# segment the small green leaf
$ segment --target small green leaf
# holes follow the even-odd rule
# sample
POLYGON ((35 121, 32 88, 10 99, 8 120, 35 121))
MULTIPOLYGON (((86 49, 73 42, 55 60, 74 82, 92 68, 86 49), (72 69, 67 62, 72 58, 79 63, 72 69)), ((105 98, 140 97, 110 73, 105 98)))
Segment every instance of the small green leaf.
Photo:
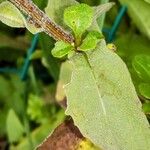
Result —
POLYGON ((144 55, 139 55, 135 56, 135 57, 132 63, 133 67, 138 75, 143 81, 150 82, 150 56, 144 55))
MULTIPOLYGON (((48 3, 46 9, 45 7, 45 11, 48 16, 49 17, 55 22, 60 25, 64 28, 66 29, 66 25, 64 25, 63 17, 64 11, 66 8, 72 5, 78 4, 79 3, 75 0, 62 0, 64 1, 60 0, 48 0, 48 3)), ((68 27, 67 28, 68 30, 68 27)))
POLYGON ((67 25, 73 30, 76 38, 81 38, 81 36, 85 31, 88 27, 89 28, 92 22, 93 14, 93 9, 89 6, 85 4, 78 4, 67 8, 64 12, 64 20, 67 25))
POLYGON ((9 26, 14 27, 25 27, 23 15, 21 13, 13 4, 8 1, 4 1, 6 2, 2 2, 0 5, 0 19, 1 21, 9 26))
POLYGON ((15 113, 13 109, 10 109, 8 114, 6 123, 7 129, 7 131, 9 142, 13 143, 11 142, 16 142, 20 139, 24 132, 24 130, 23 126, 15 113))
POLYGON ((148 99, 150 99, 150 85, 147 83, 141 83, 139 86, 139 91, 141 95, 148 99))
POLYGON ((79 48, 78 49, 78 50, 83 51, 91 50, 96 48, 97 44, 98 43, 101 36, 99 35, 101 34, 95 31, 89 33, 88 34, 83 41, 83 42, 79 48))
POLYGON ((63 57, 69 53, 73 48, 72 45, 71 45, 68 43, 66 43, 62 41, 59 41, 55 43, 55 46, 52 50, 52 55, 55 57, 59 58, 63 57))

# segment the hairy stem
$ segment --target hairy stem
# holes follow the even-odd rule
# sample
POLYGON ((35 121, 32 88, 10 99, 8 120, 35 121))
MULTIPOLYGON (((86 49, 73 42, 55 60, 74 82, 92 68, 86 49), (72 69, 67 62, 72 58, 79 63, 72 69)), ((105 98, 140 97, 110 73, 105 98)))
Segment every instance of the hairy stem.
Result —
POLYGON ((51 36, 56 40, 61 40, 69 43, 73 43, 74 41, 74 40, 73 36, 69 34, 66 32, 54 22, 42 11, 31 1, 33 0, 8 0, 12 3, 20 10, 24 13, 30 18, 31 18, 34 23, 35 24, 37 25, 45 31, 43 32, 45 32, 50 36, 51 36))

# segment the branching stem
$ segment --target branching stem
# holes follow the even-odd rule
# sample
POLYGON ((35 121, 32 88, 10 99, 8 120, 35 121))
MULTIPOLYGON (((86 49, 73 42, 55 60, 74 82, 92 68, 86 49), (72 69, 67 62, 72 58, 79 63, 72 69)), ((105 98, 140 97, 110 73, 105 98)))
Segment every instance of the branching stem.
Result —
POLYGON ((51 36, 56 40, 61 40, 69 43, 73 43, 74 41, 74 40, 73 36, 69 34, 66 32, 54 22, 42 11, 31 1, 33 0, 10 0, 11 4, 12 3, 20 10, 24 13, 30 18, 31 18, 34 23, 35 24, 42 28, 47 34, 51 36))

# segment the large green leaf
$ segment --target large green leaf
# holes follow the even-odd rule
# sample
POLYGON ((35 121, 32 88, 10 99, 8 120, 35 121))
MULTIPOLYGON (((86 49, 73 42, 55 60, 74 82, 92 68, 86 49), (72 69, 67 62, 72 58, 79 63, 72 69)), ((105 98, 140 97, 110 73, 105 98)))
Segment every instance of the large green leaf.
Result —
POLYGON ((126 66, 122 60, 113 52, 108 49, 103 39, 94 51, 87 51, 86 55, 84 54, 76 54, 71 60, 73 67, 73 71, 70 83, 65 86, 65 89, 67 97, 67 107, 66 114, 72 116, 75 124, 80 130, 83 135, 91 140, 92 142, 105 150, 130 150, 132 149, 137 150, 141 149, 144 150, 148 150, 150 146, 150 136, 149 125, 147 120, 141 108, 141 104, 138 98, 129 73, 126 66))
POLYGON ((150 38, 150 19, 148 19, 150 15, 150 5, 146 2, 143 0, 119 0, 123 5, 127 5, 128 9, 128 12, 133 21, 139 29, 142 32, 150 38))

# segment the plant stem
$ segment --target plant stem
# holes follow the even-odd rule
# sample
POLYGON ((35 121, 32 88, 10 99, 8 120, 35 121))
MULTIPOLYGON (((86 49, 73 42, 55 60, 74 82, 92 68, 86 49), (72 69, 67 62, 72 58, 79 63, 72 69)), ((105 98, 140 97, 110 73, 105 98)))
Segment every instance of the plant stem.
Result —
POLYGON ((10 2, 14 4, 17 8, 23 12, 30 18, 31 18, 34 23, 35 24, 42 28, 44 31, 45 32, 50 36, 51 36, 56 40, 61 40, 69 43, 73 43, 74 41, 74 40, 73 36, 69 34, 66 32, 54 22, 42 11, 30 0, 10 0, 10 2))

